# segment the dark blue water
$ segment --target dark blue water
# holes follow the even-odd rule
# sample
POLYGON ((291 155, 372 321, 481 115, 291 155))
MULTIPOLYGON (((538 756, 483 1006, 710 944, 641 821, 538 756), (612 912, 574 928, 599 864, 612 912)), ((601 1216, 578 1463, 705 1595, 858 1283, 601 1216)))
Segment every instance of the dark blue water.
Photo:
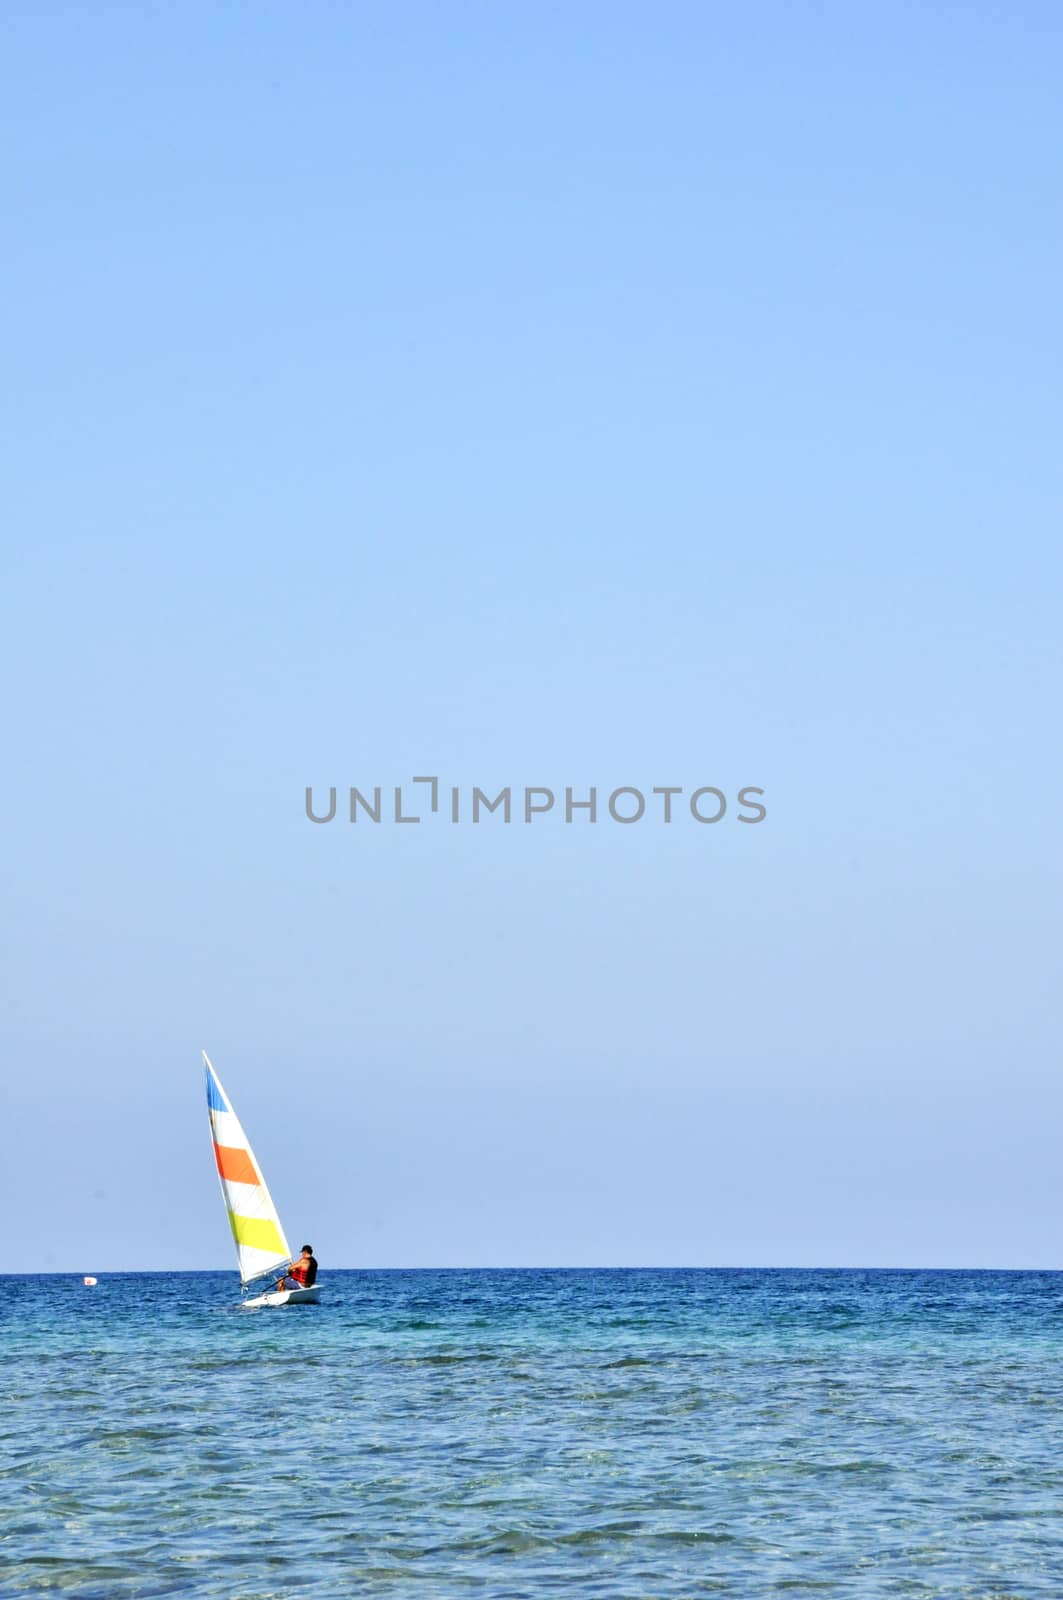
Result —
POLYGON ((325 1272, 322 1306, 253 1313, 234 1311, 231 1274, 103 1276, 94 1290, 72 1277, 31 1277, 0 1297, 4 1403, 0 1472, 0 1595, 220 1597, 225 1600, 414 1595, 677 1597, 702 1595, 965 1596, 982 1600, 1063 1595, 1063 1275, 1042 1273, 667 1271, 325 1272))

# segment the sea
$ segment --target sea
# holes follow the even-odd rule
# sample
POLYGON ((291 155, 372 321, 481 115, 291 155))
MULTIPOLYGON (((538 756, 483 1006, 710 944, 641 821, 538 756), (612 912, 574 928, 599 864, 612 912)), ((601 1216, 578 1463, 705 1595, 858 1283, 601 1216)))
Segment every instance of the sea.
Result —
POLYGON ((256 1312, 238 1309, 234 1274, 101 1274, 95 1288, 70 1275, 6 1279, 1 1296, 0 1595, 286 1600, 290 1597, 591 1597, 673 1600, 694 1596, 971 1597, 1063 1597, 1063 1274, 1048 1272, 713 1270, 323 1271, 321 1305, 256 1312))

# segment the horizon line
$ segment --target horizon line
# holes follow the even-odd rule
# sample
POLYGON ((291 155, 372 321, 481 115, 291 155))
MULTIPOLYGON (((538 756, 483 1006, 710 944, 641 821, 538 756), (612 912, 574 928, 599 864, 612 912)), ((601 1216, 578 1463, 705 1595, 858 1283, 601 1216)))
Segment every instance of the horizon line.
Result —
MULTIPOLYGON (((587 1263, 578 1265, 536 1264, 510 1265, 458 1264, 442 1265, 404 1264, 333 1266, 321 1270, 322 1281, 327 1273, 438 1272, 573 1272, 860 1272, 1063 1273, 1063 1265, 1007 1265, 905 1264, 810 1264, 745 1265, 587 1263)), ((142 1268, 132 1267, 116 1268, 94 1267, 90 1273, 87 1268, 43 1269, 19 1272, 0 1272, 0 1279, 99 1276, 237 1276, 237 1269, 228 1266, 211 1268, 142 1268)))

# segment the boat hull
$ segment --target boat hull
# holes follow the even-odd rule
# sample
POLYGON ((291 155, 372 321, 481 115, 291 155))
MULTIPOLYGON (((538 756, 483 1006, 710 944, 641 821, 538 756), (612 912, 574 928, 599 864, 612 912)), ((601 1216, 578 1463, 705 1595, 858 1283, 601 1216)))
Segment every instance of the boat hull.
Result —
POLYGON ((316 1285, 306 1288, 270 1291, 242 1302, 243 1309, 278 1308, 290 1305, 307 1304, 318 1304, 320 1294, 320 1287, 316 1285))

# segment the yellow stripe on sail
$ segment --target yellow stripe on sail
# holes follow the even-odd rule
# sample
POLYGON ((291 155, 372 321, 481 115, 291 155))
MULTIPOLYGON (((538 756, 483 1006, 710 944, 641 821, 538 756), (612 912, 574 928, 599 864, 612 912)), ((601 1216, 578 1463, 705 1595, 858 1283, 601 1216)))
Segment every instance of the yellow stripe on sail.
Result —
POLYGON ((229 1217, 232 1233, 237 1244, 273 1253, 279 1257, 284 1257, 288 1254, 286 1245, 275 1222, 271 1219, 249 1218, 230 1212, 229 1217))

